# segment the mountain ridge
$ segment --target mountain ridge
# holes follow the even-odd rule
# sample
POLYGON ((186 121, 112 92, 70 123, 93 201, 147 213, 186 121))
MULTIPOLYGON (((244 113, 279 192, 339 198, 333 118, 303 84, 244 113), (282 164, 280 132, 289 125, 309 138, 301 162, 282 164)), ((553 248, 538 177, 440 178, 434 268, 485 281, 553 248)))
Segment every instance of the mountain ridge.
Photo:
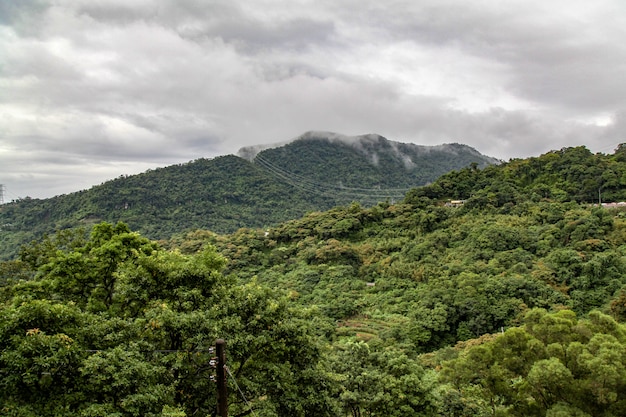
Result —
POLYGON ((382 201, 399 201, 409 189, 429 183, 445 172, 462 168, 472 163, 488 164, 493 160, 457 146, 454 152, 431 151, 420 163, 411 155, 413 166, 407 171, 407 160, 401 156, 410 154, 411 146, 389 141, 379 135, 369 135, 367 141, 355 141, 364 151, 358 151, 354 146, 335 140, 340 135, 321 137, 311 132, 283 146, 265 149, 257 153, 252 161, 231 154, 210 159, 201 158, 185 163, 159 168, 135 175, 121 176, 88 189, 47 199, 24 199, 0 206, 0 225, 4 225, 0 239, 0 259, 14 256, 22 244, 58 230, 95 224, 102 221, 127 223, 133 229, 152 239, 165 239, 177 233, 200 228, 220 233, 231 233, 242 227, 261 228, 301 216, 308 212, 325 210, 354 202, 369 205, 382 201), (367 160, 367 154, 376 156, 367 160))
POLYGON ((450 171, 451 166, 453 170, 472 165, 481 168, 501 162, 497 159, 485 156, 467 145, 451 144, 428 146, 390 141, 382 136, 374 134, 355 136, 348 136, 325 132, 307 132, 285 145, 267 148, 257 153, 252 161, 295 186, 301 186, 313 192, 332 193, 343 197, 341 204, 350 203, 351 199, 368 204, 374 204, 379 201, 398 200, 403 197, 403 193, 412 188, 429 184, 440 176, 450 171))
MULTIPOLYGON (((350 145, 367 155, 367 148, 375 144, 385 143, 389 146, 397 153, 399 157, 406 157, 399 148, 399 146, 420 151, 426 153, 433 151, 442 151, 457 152, 461 149, 469 152, 481 158, 488 158, 493 163, 498 163, 503 162, 496 158, 486 156, 482 154, 474 148, 468 145, 457 143, 446 143, 435 145, 420 145, 408 142, 407 143, 390 140, 381 135, 373 133, 360 135, 350 136, 328 131, 308 131, 303 134, 290 140, 268 144, 248 146, 240 148, 236 154, 238 156, 251 161, 260 153, 264 151, 283 147, 298 141, 314 140, 336 142, 350 145)), ((414 167, 409 162, 408 167, 414 167)))

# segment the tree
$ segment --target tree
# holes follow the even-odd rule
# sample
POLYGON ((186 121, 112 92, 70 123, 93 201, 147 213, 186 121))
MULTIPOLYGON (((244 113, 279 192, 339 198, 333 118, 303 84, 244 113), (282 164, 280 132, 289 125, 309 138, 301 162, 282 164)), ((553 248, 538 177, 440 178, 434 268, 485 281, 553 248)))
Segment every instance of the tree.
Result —
MULTIPOLYGON (((34 280, 11 285, 7 302, 0 305, 0 389, 0 400, 7 415, 157 416, 166 412, 183 412, 189 415, 209 415, 215 408, 215 398, 207 393, 213 391, 209 348, 218 337, 228 340, 228 368, 255 410, 268 416, 287 415, 299 417, 337 415, 331 394, 335 388, 329 372, 322 363, 321 346, 311 325, 316 313, 289 305, 288 296, 253 283, 242 286, 220 273, 225 261, 210 247, 195 255, 164 251, 152 242, 132 232, 124 225, 101 224, 95 227, 85 244, 66 250, 49 250, 34 280)), ((238 390, 231 389, 232 415, 248 415, 250 406, 239 401, 238 390)))
POLYGON ((433 382, 423 368, 404 354, 394 350, 376 351, 364 342, 349 342, 338 352, 333 369, 340 374, 343 380, 340 398, 343 409, 353 417, 376 416, 404 416, 409 415, 432 416, 436 415, 437 408, 433 382))
POLYGON ((574 415, 614 416, 623 414, 626 410, 626 329, 610 317, 598 312, 591 312, 588 319, 578 319, 572 311, 564 310, 549 314, 545 310, 535 309, 526 314, 524 327, 508 329, 502 336, 478 346, 471 347, 457 358, 445 364, 441 375, 444 380, 453 384, 462 392, 469 392, 467 388, 479 384, 481 395, 489 399, 493 412, 508 416, 558 416, 568 412, 574 415))

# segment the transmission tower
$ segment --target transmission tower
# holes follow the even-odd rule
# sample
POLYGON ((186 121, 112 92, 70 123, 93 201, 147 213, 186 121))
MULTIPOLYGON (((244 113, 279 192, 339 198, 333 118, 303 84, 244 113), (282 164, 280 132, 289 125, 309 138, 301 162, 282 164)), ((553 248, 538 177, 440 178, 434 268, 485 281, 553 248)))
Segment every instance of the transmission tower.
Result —
POLYGON ((4 196, 5 188, 4 184, 0 184, 0 205, 4 204, 4 196))

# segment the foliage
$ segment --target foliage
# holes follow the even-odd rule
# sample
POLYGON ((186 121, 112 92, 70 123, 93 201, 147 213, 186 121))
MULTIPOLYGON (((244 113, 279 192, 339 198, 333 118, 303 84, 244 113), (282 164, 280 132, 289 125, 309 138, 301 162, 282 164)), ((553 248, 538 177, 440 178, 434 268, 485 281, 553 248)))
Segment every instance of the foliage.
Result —
POLYGON ((400 144, 381 138, 379 142, 366 144, 367 153, 357 152, 356 148, 323 140, 294 142, 286 146, 261 152, 254 163, 232 155, 210 159, 199 159, 186 163, 148 171, 139 175, 122 176, 86 190, 42 200, 25 198, 0 206, 0 260, 13 259, 20 246, 60 230, 83 226, 90 227, 102 221, 113 223, 122 221, 149 239, 167 239, 178 233, 202 228, 221 233, 231 233, 242 227, 263 227, 299 217, 310 211, 323 210, 356 201, 371 205, 386 199, 401 199, 407 189, 433 181, 440 175, 453 169, 459 169, 474 161, 483 164, 495 162, 464 145, 451 145, 447 148, 416 152, 413 145, 400 144), (399 149, 413 159, 413 166, 408 168, 399 155, 399 149), (371 160, 370 155, 377 155, 376 160, 371 160))
POLYGON ((408 358, 404 353, 395 350, 373 351, 369 345, 363 342, 348 342, 342 349, 336 357, 333 369, 342 375, 343 383, 340 397, 344 410, 353 417, 368 416, 405 416, 409 415, 432 416, 437 415, 437 400, 432 389, 436 379, 427 374, 417 362, 408 358))
MULTIPOLYGON (((491 334, 516 334, 527 313, 538 308, 569 311, 582 317, 598 315, 594 310, 600 309, 618 319, 623 319, 626 265, 623 261, 626 225, 622 210, 600 208, 572 202, 527 202, 509 206, 466 209, 442 206, 435 201, 420 200, 415 204, 382 204, 367 209, 354 204, 308 215, 264 231, 243 229, 230 236, 203 235, 204 242, 212 243, 230 260, 224 272, 243 283, 253 279, 262 284, 290 291, 293 302, 307 307, 314 306, 337 324, 335 332, 329 332, 326 324, 316 323, 336 348, 333 369, 340 373, 341 391, 339 402, 345 413, 351 415, 391 415, 401 406, 390 398, 410 398, 411 392, 401 391, 389 397, 384 396, 386 384, 403 386, 390 373, 384 354, 413 361, 464 340, 469 344, 491 334)), ((518 404, 509 405, 507 398, 490 394, 474 382, 460 389, 447 380, 428 386, 428 373, 413 369, 420 381, 413 384, 422 402, 433 397, 433 409, 441 415, 509 415, 518 404)), ((575 415, 594 414, 569 403, 557 401, 549 406, 528 406, 515 415, 575 415)), ((564 378, 568 372, 551 362, 539 362, 530 377, 534 381, 544 378, 539 370, 545 366, 564 378)), ((468 372, 499 386, 515 378, 503 373, 484 374, 468 372)), ((509 350, 501 356, 523 363, 534 362, 517 350, 509 350)), ((552 378, 545 389, 558 390, 557 379, 552 378)), ((425 408, 415 414, 428 415, 430 409, 425 408)), ((440 360, 431 366, 436 370, 441 364, 440 360)), ((483 364, 487 370, 494 364, 483 364)))
POLYGON ((444 381, 449 382, 461 396, 481 397, 489 415, 508 416, 608 416, 625 415, 626 405, 626 328, 604 314, 597 312, 590 314, 587 319, 578 319, 573 311, 565 310, 549 314, 545 310, 533 309, 526 314, 522 327, 509 329, 494 340, 462 351, 458 358, 444 363, 441 375, 444 381))
MULTIPOLYGON (((334 415, 335 404, 330 396, 334 389, 321 360, 321 347, 309 323, 312 313, 289 304, 286 297, 252 282, 243 286, 234 285, 232 280, 220 274, 225 260, 209 247, 194 256, 165 251, 120 223, 116 225, 104 223, 95 226, 82 245, 74 244, 44 253, 34 248, 26 253, 36 253, 35 277, 7 284, 0 309, 0 400, 3 415, 72 416, 158 416, 167 414, 206 415, 215 410, 214 396, 208 395, 212 390, 209 346, 219 337, 228 340, 228 366, 256 412, 265 416, 285 415, 302 416, 334 415)), ((231 387, 231 408, 233 415, 249 413, 249 405, 240 401, 237 390, 231 387)))
POLYGON ((530 201, 555 201, 559 202, 572 201, 588 203, 602 201, 616 202, 626 200, 626 192, 624 188, 626 181, 626 161, 623 157, 624 147, 620 144, 613 155, 593 154, 583 146, 565 148, 536 157, 524 159, 515 159, 498 166, 490 166, 482 170, 474 166, 451 172, 443 175, 431 185, 413 190, 407 196, 407 201, 415 201, 422 197, 434 199, 450 199, 467 200, 466 207, 501 207, 507 204, 530 201))
POLYGON ((597 309, 613 310, 615 314, 622 314, 618 302, 609 303, 626 284, 622 247, 625 241, 624 222, 619 212, 567 203, 562 204, 540 202, 518 205, 513 213, 507 208, 496 213, 443 207, 433 204, 419 208, 409 204, 385 205, 363 208, 355 204, 321 213, 314 213, 263 232, 243 229, 227 237, 212 235, 204 236, 230 261, 225 272, 244 282, 253 278, 266 285, 290 290, 297 302, 304 306, 317 306, 327 317, 342 322, 341 335, 347 335, 354 322, 354 333, 387 340, 391 343, 399 343, 414 352, 426 352, 515 325, 528 308, 566 306, 581 314, 597 309))

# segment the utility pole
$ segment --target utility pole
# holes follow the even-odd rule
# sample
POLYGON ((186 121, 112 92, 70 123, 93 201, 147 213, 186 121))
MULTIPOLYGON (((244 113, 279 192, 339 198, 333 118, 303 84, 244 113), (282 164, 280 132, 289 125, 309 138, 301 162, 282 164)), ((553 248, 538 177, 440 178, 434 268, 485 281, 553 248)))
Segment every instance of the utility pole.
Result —
POLYGON ((217 388, 217 409, 219 417, 228 417, 227 391, 225 367, 225 348, 226 342, 222 339, 217 339, 216 344, 217 366, 216 370, 217 388))
POLYGON ((0 205, 4 204, 4 198, 5 186, 4 184, 0 184, 0 205))

